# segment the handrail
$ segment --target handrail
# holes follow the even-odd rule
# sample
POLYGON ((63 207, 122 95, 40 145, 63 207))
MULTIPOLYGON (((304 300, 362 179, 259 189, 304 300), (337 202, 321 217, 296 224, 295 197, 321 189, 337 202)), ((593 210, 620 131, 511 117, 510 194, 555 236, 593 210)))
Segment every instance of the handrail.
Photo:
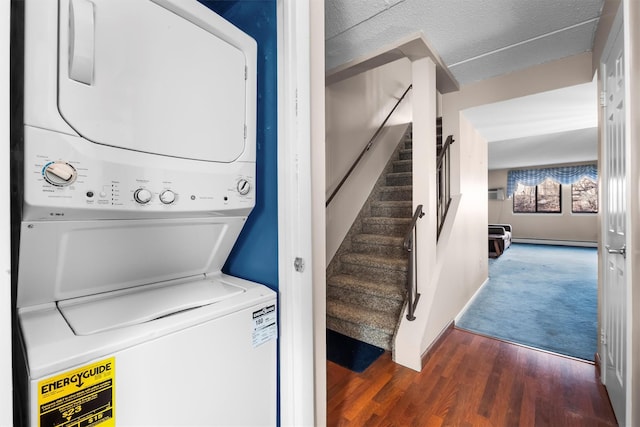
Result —
POLYGON ((417 275, 416 254, 415 245, 417 220, 421 218, 425 215, 423 211, 423 204, 417 206, 408 231, 406 234, 403 246, 406 251, 409 252, 409 263, 408 267, 406 288, 407 292, 407 306, 408 306, 406 318, 410 321, 416 320, 415 311, 420 295, 417 291, 417 284, 416 280, 417 275))
POLYGON ((410 226, 405 236, 404 242, 403 246, 406 251, 411 252, 412 250, 412 245, 414 240, 413 238, 413 233, 417 223, 417 220, 423 217, 425 214, 423 211, 423 204, 417 206, 411 221, 410 226))
POLYGON ((456 141, 453 139, 453 135, 449 135, 445 143, 442 147, 441 152, 438 156, 436 164, 438 168, 439 167, 443 161, 444 158, 448 150, 450 145, 451 145, 456 141))
POLYGON ((437 211, 437 239, 438 239, 443 228, 445 219, 451 202, 450 191, 450 147, 455 141, 452 135, 449 135, 438 156, 436 166, 437 181, 436 185, 437 211), (446 158, 446 166, 444 164, 446 158))
POLYGON ((412 88, 412 84, 410 84, 396 103, 392 109, 388 114, 382 123, 378 128, 374 134, 370 139, 360 154, 356 159, 327 200, 325 206, 326 208, 336 195, 362 158, 366 152, 370 149, 374 141, 382 131, 387 122, 391 116, 408 93, 412 88))

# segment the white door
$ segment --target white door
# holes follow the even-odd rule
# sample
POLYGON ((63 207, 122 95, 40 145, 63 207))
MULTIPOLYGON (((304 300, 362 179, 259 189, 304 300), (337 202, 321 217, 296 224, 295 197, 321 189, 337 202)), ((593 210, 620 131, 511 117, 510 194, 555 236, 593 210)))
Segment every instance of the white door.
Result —
POLYGON ((627 380, 628 318, 629 287, 626 272, 626 237, 627 205, 626 188, 627 184, 625 114, 625 95, 624 48, 621 16, 618 16, 608 41, 601 65, 601 70, 605 96, 604 118, 603 201, 603 240, 605 247, 603 255, 605 267, 603 289, 603 380, 609 394, 619 425, 626 425, 626 399, 629 385, 627 380))

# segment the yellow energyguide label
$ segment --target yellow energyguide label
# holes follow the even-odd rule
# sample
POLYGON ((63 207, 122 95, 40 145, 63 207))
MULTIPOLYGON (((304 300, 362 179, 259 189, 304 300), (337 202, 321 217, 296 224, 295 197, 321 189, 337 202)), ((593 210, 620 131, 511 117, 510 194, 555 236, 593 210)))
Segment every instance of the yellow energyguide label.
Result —
POLYGON ((115 427, 115 358, 111 357, 91 364, 80 367, 38 382, 38 427, 84 427, 98 425, 102 427, 115 427))

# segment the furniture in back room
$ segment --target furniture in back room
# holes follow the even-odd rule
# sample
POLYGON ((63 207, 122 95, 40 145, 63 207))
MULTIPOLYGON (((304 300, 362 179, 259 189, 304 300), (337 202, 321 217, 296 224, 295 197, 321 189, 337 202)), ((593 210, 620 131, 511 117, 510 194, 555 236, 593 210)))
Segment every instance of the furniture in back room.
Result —
POLYGON ((512 226, 509 224, 488 224, 488 242, 489 256, 493 258, 497 258, 511 245, 512 237, 512 226))

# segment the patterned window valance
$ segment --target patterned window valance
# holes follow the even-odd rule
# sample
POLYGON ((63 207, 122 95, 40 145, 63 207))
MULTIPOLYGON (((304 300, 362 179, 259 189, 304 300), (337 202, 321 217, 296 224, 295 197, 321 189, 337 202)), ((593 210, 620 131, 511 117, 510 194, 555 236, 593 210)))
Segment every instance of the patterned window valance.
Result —
POLYGON ((597 168, 595 164, 590 165, 586 165, 533 169, 511 170, 508 173, 507 190, 507 197, 511 197, 515 191, 518 183, 529 186, 534 186, 542 183, 545 179, 550 178, 564 185, 572 184, 578 181, 583 177, 587 177, 593 180, 597 180, 597 168))

